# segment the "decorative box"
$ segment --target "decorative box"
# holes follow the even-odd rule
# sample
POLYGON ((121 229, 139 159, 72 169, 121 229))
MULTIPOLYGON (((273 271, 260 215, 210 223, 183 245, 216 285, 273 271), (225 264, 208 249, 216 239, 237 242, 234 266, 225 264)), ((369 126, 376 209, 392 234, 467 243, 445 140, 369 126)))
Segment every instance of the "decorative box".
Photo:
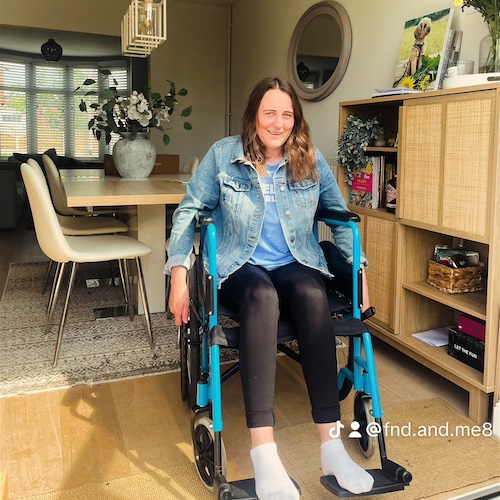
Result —
POLYGON ((485 265, 472 266, 460 268, 452 268, 429 259, 428 264, 428 275, 427 282, 442 291, 449 293, 455 293, 474 292, 484 290, 484 277, 485 265))
POLYGON ((485 343, 475 338, 460 332, 455 328, 449 328, 449 335, 448 354, 458 360, 482 372, 484 371, 484 351, 485 343))
POLYGON ((459 332, 472 336, 479 340, 484 341, 486 332, 486 324, 484 321, 463 314, 458 316, 458 323, 457 328, 459 332))

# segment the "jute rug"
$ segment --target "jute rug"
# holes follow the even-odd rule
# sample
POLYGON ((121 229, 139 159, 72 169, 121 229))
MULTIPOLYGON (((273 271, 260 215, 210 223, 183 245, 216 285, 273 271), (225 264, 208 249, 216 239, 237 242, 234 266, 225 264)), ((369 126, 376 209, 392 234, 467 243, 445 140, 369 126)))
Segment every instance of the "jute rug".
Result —
MULTIPOLYGON (((500 478, 500 443, 490 433, 486 426, 477 436, 467 435, 478 429, 471 421, 459 414, 443 400, 435 399, 401 404, 386 408, 383 421, 387 425, 386 438, 388 457, 409 470, 413 475, 413 482, 403 491, 384 495, 363 497, 368 499, 413 500, 428 498, 438 494, 455 490, 496 478, 500 478)), ((23 498, 26 500, 154 500, 160 499, 177 500, 208 500, 213 497, 203 488, 192 464, 184 464, 164 470, 157 470, 101 483, 90 483, 74 489, 23 498)), ((331 499, 335 497, 320 485, 319 439, 314 424, 307 423, 280 429, 276 434, 279 452, 286 469, 301 487, 303 500, 331 499)), ((353 415, 344 415, 343 420, 345 427, 344 442, 351 456, 365 468, 376 468, 380 467, 378 451, 371 459, 366 459, 361 455, 356 441, 348 438, 349 426, 353 419, 353 415)), ((231 463, 231 450, 227 449, 228 462, 231 463)))
POLYGON ((179 351, 177 343, 177 329, 172 321, 168 321, 165 313, 152 314, 152 324, 155 346, 153 351, 149 346, 144 316, 136 316, 132 323, 128 317, 94 320, 94 308, 120 305, 124 303, 121 285, 112 286, 112 278, 119 276, 118 270, 106 264, 85 264, 78 267, 76 284, 73 291, 58 363, 56 367, 52 368, 52 362, 60 317, 66 289, 61 290, 50 334, 45 335, 47 294, 41 293, 47 267, 47 263, 29 263, 24 264, 11 264, 5 289, 0 304, 0 397, 114 380, 168 372, 179 369, 179 351), (88 280, 98 279, 101 286, 88 288, 88 280))

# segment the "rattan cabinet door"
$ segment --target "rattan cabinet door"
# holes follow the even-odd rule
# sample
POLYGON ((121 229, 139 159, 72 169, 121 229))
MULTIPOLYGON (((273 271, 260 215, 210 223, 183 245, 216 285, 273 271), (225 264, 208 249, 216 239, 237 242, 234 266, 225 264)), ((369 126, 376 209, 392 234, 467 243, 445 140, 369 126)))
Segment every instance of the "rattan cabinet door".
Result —
POLYGON ((397 213, 403 220, 419 224, 436 226, 439 224, 441 153, 442 138, 444 126, 443 103, 432 99, 424 99, 410 105, 403 105, 402 116, 401 137, 399 151, 397 213))
POLYGON ((489 185, 489 179, 494 180, 492 156, 494 92, 475 92, 466 99, 450 100, 446 104, 446 126, 444 142, 442 194, 442 225, 445 230, 465 232, 471 239, 488 242, 487 210, 491 207, 490 198, 492 192, 489 185))
POLYGON ((493 187, 489 180, 493 178, 493 147, 495 91, 479 91, 440 97, 434 97, 405 102, 403 109, 402 140, 400 155, 400 174, 398 189, 399 216, 404 223, 430 229, 436 228, 439 232, 487 243, 489 236, 487 221, 493 187))
POLYGON ((376 315, 370 320, 378 325, 394 333, 395 317, 395 289, 397 266, 396 254, 398 225, 395 221, 390 221, 379 217, 365 216, 366 224, 365 229, 367 238, 365 238, 365 250, 369 265, 367 277, 370 301, 376 310, 376 315))

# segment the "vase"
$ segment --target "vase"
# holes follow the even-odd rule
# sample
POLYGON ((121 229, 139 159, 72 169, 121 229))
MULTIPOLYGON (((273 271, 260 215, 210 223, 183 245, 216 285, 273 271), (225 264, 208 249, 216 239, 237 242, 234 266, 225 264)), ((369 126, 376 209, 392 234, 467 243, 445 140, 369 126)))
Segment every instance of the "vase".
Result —
POLYGON ((132 179, 143 179, 149 177, 154 167, 156 160, 156 149, 154 144, 149 140, 147 132, 139 132, 134 140, 130 140, 131 133, 127 132, 119 133, 123 137, 115 143, 113 150, 113 159, 116 169, 121 177, 132 179))
POLYGON ((479 59, 479 73, 485 73, 500 72, 500 37, 495 38, 490 35, 486 35, 480 42, 479 59))

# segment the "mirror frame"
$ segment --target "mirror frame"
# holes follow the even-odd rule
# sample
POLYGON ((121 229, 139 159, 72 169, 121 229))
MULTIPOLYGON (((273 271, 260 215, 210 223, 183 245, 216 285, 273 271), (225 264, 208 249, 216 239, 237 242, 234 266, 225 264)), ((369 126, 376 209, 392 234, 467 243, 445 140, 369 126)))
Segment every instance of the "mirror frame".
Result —
POLYGON ((299 96, 305 100, 314 101, 319 101, 325 98, 331 94, 339 84, 345 73, 349 62, 352 45, 352 31, 349 17, 344 7, 337 2, 328 0, 320 2, 310 7, 302 16, 298 22, 293 32, 290 43, 288 52, 287 65, 290 82, 299 96), (314 90, 310 90, 304 87, 298 76, 296 68, 296 56, 301 36, 308 25, 317 17, 326 14, 332 16, 340 26, 342 45, 339 60, 336 68, 332 75, 326 83, 314 90))

